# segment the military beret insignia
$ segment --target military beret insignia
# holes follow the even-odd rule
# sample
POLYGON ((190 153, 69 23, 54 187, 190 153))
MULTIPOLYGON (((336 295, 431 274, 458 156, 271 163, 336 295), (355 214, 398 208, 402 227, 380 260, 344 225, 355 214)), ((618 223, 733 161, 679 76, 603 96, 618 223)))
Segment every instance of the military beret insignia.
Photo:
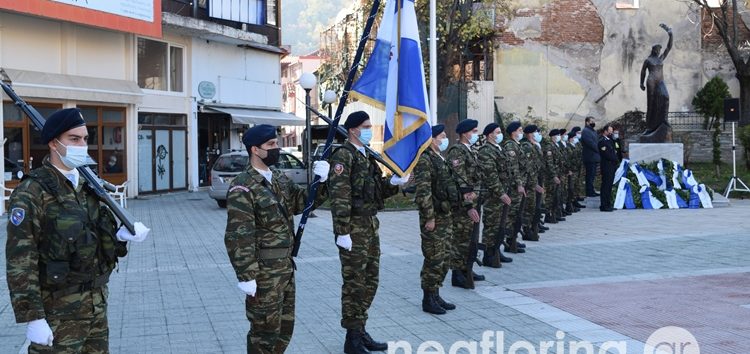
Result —
POLYGON ((229 189, 229 192, 232 192, 236 190, 240 190, 244 192, 249 192, 249 189, 246 187, 241 185, 237 185, 229 189))
POLYGON ((13 225, 18 226, 19 226, 24 219, 25 217, 25 210, 22 208, 13 208, 10 215, 10 220, 13 225))
POLYGON ((601 147, 602 152, 603 151, 606 151, 606 147, 601 147))
POLYGON ((344 172, 344 167, 341 163, 337 163, 334 167, 334 172, 337 174, 335 175, 339 175, 344 172))

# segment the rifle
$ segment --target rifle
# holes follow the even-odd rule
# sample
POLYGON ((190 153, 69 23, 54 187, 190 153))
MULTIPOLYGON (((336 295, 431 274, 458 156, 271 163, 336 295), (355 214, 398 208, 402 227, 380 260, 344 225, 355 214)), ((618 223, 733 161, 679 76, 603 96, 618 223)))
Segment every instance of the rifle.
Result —
MULTIPOLYGON (((112 210, 115 215, 130 232, 131 234, 135 234, 133 216, 111 197, 105 189, 105 186, 112 190, 114 190, 111 184, 107 182, 102 182, 87 165, 76 167, 80 174, 88 183, 92 188, 99 200, 105 204, 112 210)), ((31 121, 36 129, 41 132, 45 123, 45 119, 41 115, 35 108, 27 103, 21 98, 16 93, 11 86, 12 82, 4 70, 0 67, 0 76, 3 78, 0 84, 5 92, 13 101, 25 114, 31 121)), ((90 162, 95 163, 93 159, 89 156, 90 162)))
MULTIPOLYGON (((330 153, 332 141, 335 135, 335 128, 343 130, 338 124, 340 120, 345 105, 355 76, 370 33, 374 20, 379 8, 380 0, 374 0, 370 13, 364 28, 346 81, 343 90, 336 112, 334 121, 326 120, 330 126, 328 133, 325 147, 320 160, 326 159, 330 153)), ((306 202, 301 219, 294 237, 294 241, 292 253, 292 257, 297 257, 301 243, 301 238, 309 216, 313 206, 320 180, 320 176, 315 176, 313 181, 309 188, 306 202)), ((308 131, 308 136, 312 133, 308 131)))
MULTIPOLYGON (((473 227, 470 236, 469 248, 467 254, 465 262, 466 268, 466 272, 465 276, 468 288, 473 290, 474 286, 473 271, 473 266, 475 262, 480 266, 482 266, 481 261, 477 257, 478 250, 480 249, 479 239, 480 229, 480 223, 476 222, 478 223, 473 223, 473 227)), ((479 208, 478 211, 481 219, 481 208, 479 208)), ((477 205, 481 205, 480 201, 477 205)), ((480 247, 484 249, 483 245, 480 247)))
POLYGON ((522 196, 517 215, 514 221, 513 233, 511 236, 509 246, 510 252, 515 253, 517 252, 517 240, 518 234, 521 230, 523 225, 524 219, 524 212, 527 199, 525 196, 522 196))

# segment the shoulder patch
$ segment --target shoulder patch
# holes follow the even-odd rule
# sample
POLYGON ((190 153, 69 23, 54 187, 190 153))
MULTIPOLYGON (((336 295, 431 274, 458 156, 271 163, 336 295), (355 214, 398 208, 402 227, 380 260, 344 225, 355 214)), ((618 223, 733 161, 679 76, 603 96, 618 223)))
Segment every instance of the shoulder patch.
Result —
POLYGON ((602 151, 606 151, 606 146, 604 146, 602 147, 601 148, 602 151))
POLYGON ((340 175, 344 171, 344 167, 343 164, 339 163, 337 163, 334 167, 334 173, 335 171, 336 175, 340 175))
POLYGON ((510 156, 515 157, 515 151, 511 150, 508 151, 510 152, 508 152, 510 156))
POLYGON ((249 192, 250 190, 246 186, 240 185, 236 185, 229 189, 229 192, 234 192, 232 191, 240 190, 244 192, 249 192))
POLYGON ((25 210, 22 208, 13 208, 10 215, 10 221, 13 225, 18 226, 19 226, 24 219, 25 217, 25 210))
POLYGON ((452 162, 453 166, 459 166, 460 164, 460 160, 458 159, 454 159, 452 162))

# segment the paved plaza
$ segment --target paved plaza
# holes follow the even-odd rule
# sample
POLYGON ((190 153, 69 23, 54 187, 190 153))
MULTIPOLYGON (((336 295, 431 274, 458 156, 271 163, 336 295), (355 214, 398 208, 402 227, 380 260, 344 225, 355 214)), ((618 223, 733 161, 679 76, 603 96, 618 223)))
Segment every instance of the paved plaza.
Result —
MULTIPOLYGON (((481 341, 488 330, 501 340, 488 352, 509 353, 512 346, 523 340, 533 344, 539 354, 540 342, 555 341, 548 353, 570 353, 570 341, 591 341, 597 349, 606 341, 625 342, 629 353, 643 353, 643 345, 652 332, 664 326, 678 326, 689 330, 697 339, 703 353, 747 353, 750 343, 750 201, 733 200, 731 207, 695 210, 634 210, 603 213, 594 208, 585 209, 541 235, 541 243, 527 242, 528 251, 500 269, 476 268, 488 277, 472 291, 450 287, 449 279, 440 294, 459 308, 439 317, 422 312, 419 273, 422 262, 416 211, 381 212, 381 282, 366 328, 378 340, 403 341, 401 347, 411 346, 413 354, 424 341, 436 341, 447 352, 459 341, 481 341)), ((133 244, 110 282, 109 317, 112 353, 244 353, 248 322, 245 317, 243 293, 239 290, 222 241, 227 216, 205 192, 185 192, 128 201, 129 211, 153 230, 143 244, 133 244)), ((320 209, 308 224, 297 264, 297 321, 289 353, 342 353, 345 331, 340 327, 340 266, 332 232, 330 213, 320 209)), ((15 324, 5 277, 5 260, 0 263, 0 353, 15 353, 24 350, 25 326, 15 324)), ((5 254, 5 220, 1 221, 0 250, 5 254)))

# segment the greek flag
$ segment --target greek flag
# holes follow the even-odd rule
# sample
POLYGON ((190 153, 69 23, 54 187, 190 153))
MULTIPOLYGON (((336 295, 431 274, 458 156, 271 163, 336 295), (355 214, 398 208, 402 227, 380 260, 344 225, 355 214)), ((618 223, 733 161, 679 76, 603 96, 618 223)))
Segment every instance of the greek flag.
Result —
POLYGON ((416 164, 422 151, 427 148, 431 140, 431 127, 429 121, 430 116, 416 14, 413 0, 388 0, 373 51, 361 76, 351 89, 353 97, 385 110, 384 147, 384 158, 392 168, 402 175, 409 173, 416 164))

